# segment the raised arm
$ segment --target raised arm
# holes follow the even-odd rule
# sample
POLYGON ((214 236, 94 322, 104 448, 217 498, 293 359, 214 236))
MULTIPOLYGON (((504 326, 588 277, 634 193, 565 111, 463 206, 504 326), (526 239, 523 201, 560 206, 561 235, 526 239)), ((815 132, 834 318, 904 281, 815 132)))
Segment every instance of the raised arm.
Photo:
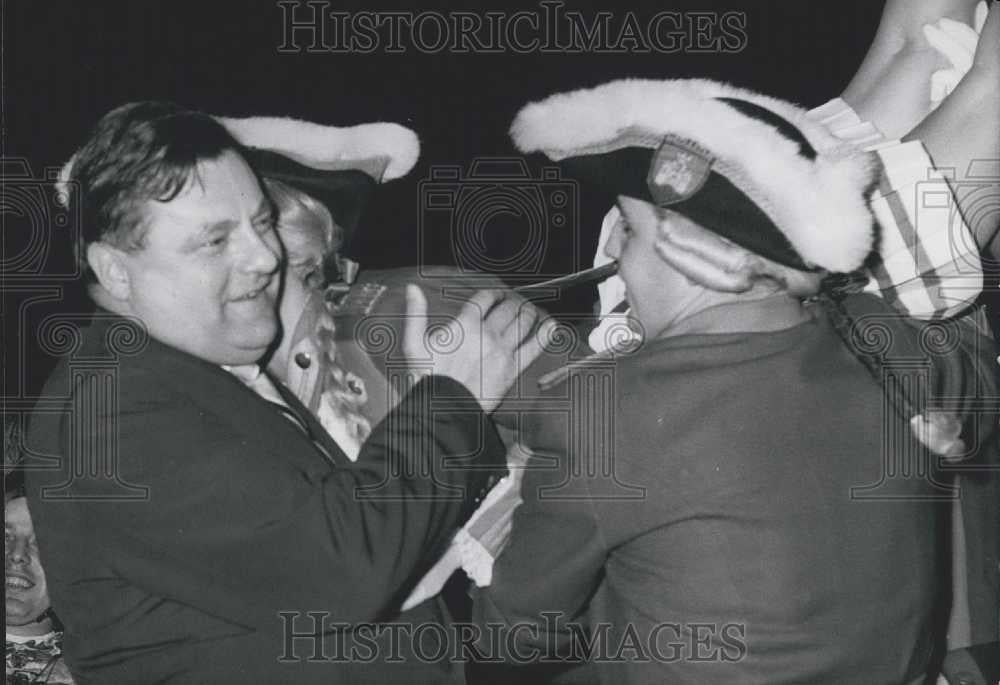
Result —
POLYGON ((887 0, 874 40, 859 69, 842 94, 842 98, 865 120, 874 123, 888 139, 898 138, 915 126, 928 112, 931 106, 931 73, 950 66, 947 59, 931 45, 924 32, 924 25, 935 23, 943 17, 972 25, 978 0, 887 0))

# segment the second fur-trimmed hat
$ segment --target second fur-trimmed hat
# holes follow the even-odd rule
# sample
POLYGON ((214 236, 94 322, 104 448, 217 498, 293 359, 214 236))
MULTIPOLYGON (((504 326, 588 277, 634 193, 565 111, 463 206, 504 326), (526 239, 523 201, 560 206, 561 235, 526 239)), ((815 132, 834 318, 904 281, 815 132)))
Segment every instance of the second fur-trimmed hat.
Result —
POLYGON ((523 152, 541 152, 561 165, 567 174, 617 195, 628 195, 674 211, 758 254, 796 269, 848 272, 860 267, 875 245, 875 222, 866 202, 878 164, 874 157, 838 140, 806 117, 806 111, 790 103, 709 80, 629 80, 611 82, 594 88, 558 94, 522 108, 510 129, 515 145, 523 152))
POLYGON ((413 168, 419 156, 420 149, 418 137, 412 130, 394 123, 378 122, 345 127, 326 125, 291 118, 275 117, 250 117, 244 118, 216 117, 240 143, 250 148, 265 149, 285 156, 304 166, 322 170, 361 170, 380 183, 403 177, 413 168))
POLYGON ((412 130, 394 123, 380 122, 344 127, 329 126, 291 118, 263 117, 236 118, 216 117, 235 138, 247 148, 251 163, 262 176, 286 183, 322 202, 345 234, 345 242, 341 249, 343 276, 347 282, 353 282, 358 266, 351 253, 351 239, 358 229, 363 211, 370 199, 376 184, 400 178, 410 171, 419 157, 419 140, 412 130))

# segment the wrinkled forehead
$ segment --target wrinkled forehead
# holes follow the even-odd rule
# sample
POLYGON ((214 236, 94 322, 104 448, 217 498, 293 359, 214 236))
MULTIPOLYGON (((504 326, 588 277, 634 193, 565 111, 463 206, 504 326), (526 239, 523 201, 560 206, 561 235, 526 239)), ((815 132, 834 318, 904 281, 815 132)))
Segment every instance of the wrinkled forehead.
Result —
POLYGON ((173 199, 188 199, 209 200, 211 204, 217 205, 221 202, 233 202, 241 200, 251 201, 265 199, 265 194, 258 176, 246 159, 235 150, 225 150, 215 157, 199 159, 190 172, 187 181, 173 199))
POLYGON ((146 220, 153 222, 161 221, 195 230, 205 227, 228 222, 237 222, 261 212, 271 212, 271 204, 261 187, 257 177, 245 160, 237 152, 227 151, 216 158, 201 160, 191 171, 188 179, 173 197, 146 200, 142 207, 146 220))

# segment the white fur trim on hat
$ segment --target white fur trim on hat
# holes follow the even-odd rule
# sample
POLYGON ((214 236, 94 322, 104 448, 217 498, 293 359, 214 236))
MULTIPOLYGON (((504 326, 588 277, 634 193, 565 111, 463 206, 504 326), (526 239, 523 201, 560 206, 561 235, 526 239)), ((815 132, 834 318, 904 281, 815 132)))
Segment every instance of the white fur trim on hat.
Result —
MULTIPOLYGON (((385 160, 385 167, 377 181, 384 182, 405 176, 413 167, 419 157, 420 143, 415 132, 398 124, 386 122, 367 123, 348 127, 329 126, 290 118, 272 117, 257 117, 239 118, 215 117, 243 146, 268 149, 285 155, 304 165, 320 169, 344 169, 357 168, 370 173, 379 164, 371 164, 376 160, 385 160)), ((73 166, 76 158, 75 153, 61 168, 56 184, 57 198, 61 204, 68 205, 73 166)))
POLYGON ((831 271, 848 272, 858 268, 873 248, 874 221, 865 193, 870 187, 878 164, 874 158, 839 140, 808 118, 806 110, 774 98, 708 80, 618 80, 594 88, 558 94, 524 107, 515 118, 510 132, 516 146, 524 153, 540 151, 555 161, 587 154, 596 154, 635 145, 655 148, 666 133, 696 141, 717 157, 714 168, 750 197, 788 238, 795 250, 809 263, 831 271), (772 111, 798 129, 816 150, 817 158, 811 161, 799 153, 799 145, 768 124, 745 115, 716 97, 744 100, 772 111))
POLYGON ((369 123, 346 127, 329 126, 291 118, 269 117, 229 118, 216 117, 240 143, 249 147, 269 149, 292 158, 302 164, 317 168, 350 168, 351 163, 358 163, 375 158, 387 158, 388 162, 383 178, 376 180, 387 181, 405 176, 415 164, 419 156, 420 147, 417 135, 411 130, 398 124, 385 122, 369 123))

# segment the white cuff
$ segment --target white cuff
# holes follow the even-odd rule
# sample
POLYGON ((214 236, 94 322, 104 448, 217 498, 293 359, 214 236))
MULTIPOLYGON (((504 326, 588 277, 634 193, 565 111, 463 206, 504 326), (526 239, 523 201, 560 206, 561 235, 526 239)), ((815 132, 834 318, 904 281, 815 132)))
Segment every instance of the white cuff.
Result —
POLYGON ((833 135, 861 149, 867 149, 884 141, 884 135, 870 122, 864 121, 860 117, 846 101, 838 97, 808 112, 809 118, 826 128, 833 135))
POLYGON ((491 584, 494 559, 487 549, 468 533, 465 529, 461 529, 456 535, 453 541, 458 550, 462 568, 475 583, 477 587, 486 587, 491 584))

